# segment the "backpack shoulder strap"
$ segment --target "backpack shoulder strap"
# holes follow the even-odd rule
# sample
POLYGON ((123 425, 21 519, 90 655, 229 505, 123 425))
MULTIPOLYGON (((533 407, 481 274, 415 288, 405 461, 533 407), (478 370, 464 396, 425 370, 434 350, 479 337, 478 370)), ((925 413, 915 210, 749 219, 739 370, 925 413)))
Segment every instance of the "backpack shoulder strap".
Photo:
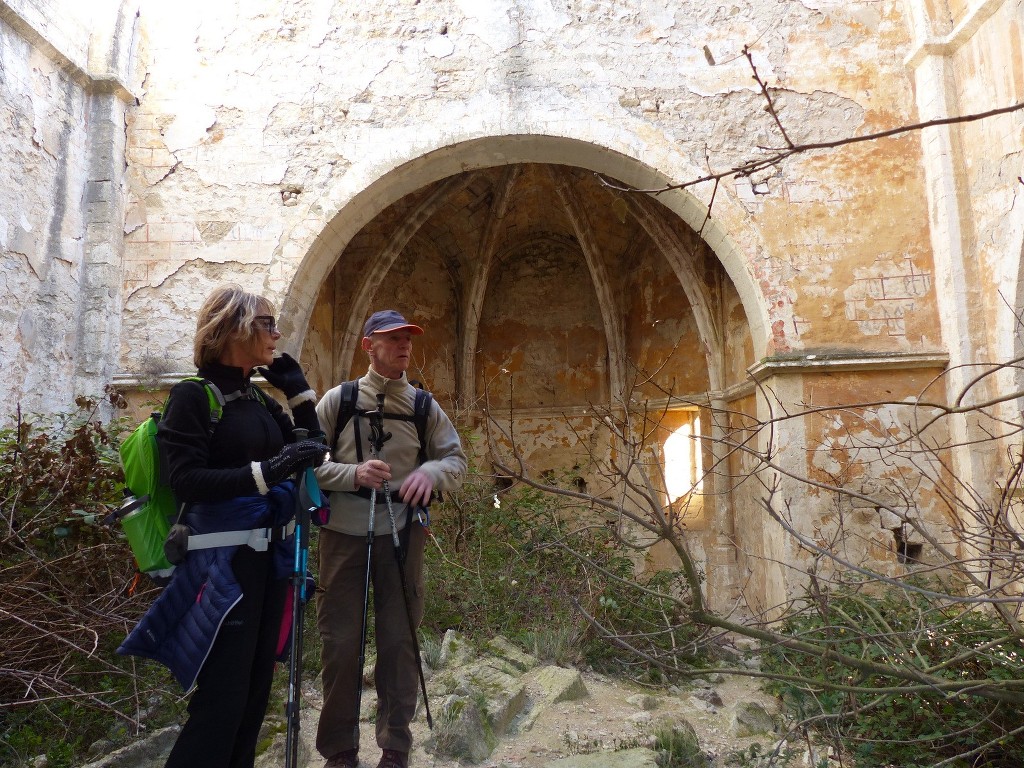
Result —
MULTIPOLYGON (((333 439, 331 443, 331 448, 335 447, 342 431, 356 412, 359 392, 358 379, 342 383, 333 439)), ((359 442, 357 439, 356 444, 358 449, 359 442)))
POLYGON ((212 436, 223 414, 223 410, 226 403, 225 397, 216 385, 211 380, 196 376, 188 377, 182 380, 196 382, 202 385, 207 395, 209 408, 210 422, 208 430, 209 435, 212 436))
POLYGON ((249 390, 253 399, 261 403, 264 407, 268 407, 267 396, 260 387, 251 384, 249 390))
POLYGON ((416 391, 414 407, 414 421, 417 431, 419 442, 418 464, 423 464, 426 460, 426 431, 428 419, 431 411, 433 398, 432 393, 419 387, 416 391))
MULTIPOLYGON (((226 400, 219 388, 210 380, 197 376, 189 376, 182 379, 200 384, 206 392, 209 409, 208 437, 212 438, 222 416, 226 400)), ((159 483, 167 484, 168 469, 165 456, 158 451, 159 473, 159 483)), ((176 522, 180 522, 182 515, 189 504, 182 502, 178 507, 176 522)), ((151 418, 155 423, 162 417, 162 413, 153 413, 151 418)), ((166 411, 166 400, 163 409, 166 411)))
MULTIPOLYGON (((359 391, 358 380, 342 382, 333 440, 331 446, 335 446, 342 431, 358 412, 357 405, 359 391)), ((432 392, 417 387, 415 398, 413 415, 411 419, 415 424, 419 441, 418 464, 423 464, 426 460, 426 430, 433 400, 432 392)), ((358 462, 362 462, 362 449, 360 435, 358 434, 359 424, 357 419, 353 426, 356 431, 355 441, 358 462)), ((386 417, 391 418, 404 418, 408 421, 409 417, 386 417)))

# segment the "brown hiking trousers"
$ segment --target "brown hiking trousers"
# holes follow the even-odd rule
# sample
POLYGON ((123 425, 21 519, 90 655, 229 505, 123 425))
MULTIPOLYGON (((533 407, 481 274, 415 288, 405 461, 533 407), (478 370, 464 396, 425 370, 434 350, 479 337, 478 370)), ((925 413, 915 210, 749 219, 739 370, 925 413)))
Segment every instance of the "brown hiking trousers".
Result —
MULTIPOLYGON (((318 628, 323 641, 322 663, 323 703, 316 739, 316 748, 325 758, 358 746, 357 685, 362 685, 362 671, 359 667, 359 658, 366 573, 367 537, 348 535, 322 528, 319 533, 319 587, 317 595, 318 628)), ((375 531, 371 561, 371 574, 374 633, 377 657, 374 676, 377 693, 376 738, 379 747, 408 753, 413 745, 409 725, 415 713, 419 691, 418 669, 411 637, 405 601, 391 531, 375 531)), ((423 564, 425 533, 418 523, 412 521, 405 563, 410 612, 414 628, 418 626, 424 614, 423 564)), ((403 509, 397 516, 400 520, 406 516, 403 509)), ((405 530, 399 534, 405 542, 405 530)))

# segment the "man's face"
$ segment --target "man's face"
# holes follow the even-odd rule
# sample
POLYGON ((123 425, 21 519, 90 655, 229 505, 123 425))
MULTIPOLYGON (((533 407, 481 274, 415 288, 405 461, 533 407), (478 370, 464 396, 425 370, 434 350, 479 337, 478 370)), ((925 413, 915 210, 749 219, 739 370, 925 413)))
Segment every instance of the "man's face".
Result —
POLYGON ((400 378, 410 364, 412 345, 412 334, 407 330, 400 329, 388 332, 376 333, 362 339, 362 348, 368 352, 372 368, 384 377, 395 379, 400 378))

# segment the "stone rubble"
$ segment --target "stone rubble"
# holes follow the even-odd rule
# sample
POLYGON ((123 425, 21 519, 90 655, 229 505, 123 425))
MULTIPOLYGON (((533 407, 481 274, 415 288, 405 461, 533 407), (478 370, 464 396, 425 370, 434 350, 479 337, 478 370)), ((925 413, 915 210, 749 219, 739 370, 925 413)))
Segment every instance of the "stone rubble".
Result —
MULTIPOLYGON (((703 767, 723 767, 726 756, 758 740, 763 745, 775 743, 778 718, 774 700, 759 691, 756 682, 713 674, 695 684, 694 692, 675 686, 665 689, 645 689, 595 673, 547 664, 515 647, 505 639, 497 636, 477 652, 464 636, 449 630, 443 641, 437 669, 426 668, 434 728, 428 731, 421 707, 413 724, 415 744, 410 763, 417 768, 457 768, 464 765, 485 768, 652 768, 656 767, 655 733, 671 734, 674 742, 696 743, 703 767)), ((175 725, 113 752, 81 768, 161 768, 179 729, 175 725)), ((313 745, 322 697, 318 679, 303 681, 298 768, 319 768, 324 762, 313 745)), ((271 712, 263 728, 270 745, 257 759, 256 768, 276 768, 284 763, 285 727, 283 716, 271 712)), ((364 746, 361 767, 372 768, 378 756, 373 733, 374 691, 370 686, 364 691, 361 739, 364 746)))

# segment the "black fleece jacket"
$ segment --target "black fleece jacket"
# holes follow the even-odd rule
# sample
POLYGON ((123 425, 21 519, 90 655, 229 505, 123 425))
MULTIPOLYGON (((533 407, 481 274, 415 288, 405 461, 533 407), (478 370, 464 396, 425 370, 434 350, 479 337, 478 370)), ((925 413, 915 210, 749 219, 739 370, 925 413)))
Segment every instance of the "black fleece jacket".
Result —
POLYGON ((197 375, 213 382, 226 398, 239 390, 244 396, 226 403, 222 417, 214 433, 210 435, 210 408, 205 388, 199 382, 181 381, 173 387, 163 415, 158 426, 157 439, 169 483, 180 502, 212 502, 259 493, 251 463, 266 461, 278 453, 286 443, 296 442, 293 430, 296 425, 313 432, 319 428, 314 403, 307 400, 293 409, 294 424, 278 402, 264 392, 262 398, 252 393, 249 375, 240 368, 213 363, 200 369, 197 375))

